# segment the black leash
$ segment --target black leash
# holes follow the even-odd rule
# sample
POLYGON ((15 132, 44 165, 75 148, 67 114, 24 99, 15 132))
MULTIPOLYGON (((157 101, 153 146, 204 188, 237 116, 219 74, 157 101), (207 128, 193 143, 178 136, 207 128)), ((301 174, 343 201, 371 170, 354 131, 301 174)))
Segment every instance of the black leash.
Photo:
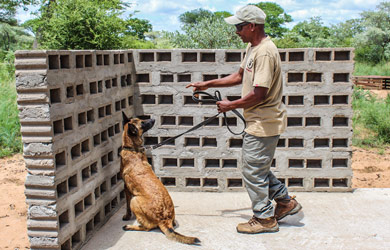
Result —
MULTIPOLYGON (((211 102, 215 103, 222 100, 220 91, 216 90, 214 96, 206 92, 200 91, 195 91, 193 94, 192 99, 197 102, 206 102, 210 103, 211 102), (195 96, 199 96, 199 94, 205 95, 209 97, 208 99, 200 99, 195 96)), ((246 122, 243 116, 236 110, 231 110, 237 117, 241 119, 244 124, 244 128, 240 133, 236 133, 231 130, 229 126, 227 121, 227 117, 226 112, 223 112, 225 123, 229 132, 230 132, 235 135, 240 135, 244 133, 244 130, 246 126, 246 122)), ((215 117, 219 115, 221 113, 218 113, 215 117)))
MULTIPOLYGON (((214 96, 206 92, 201 91, 197 91, 193 92, 193 94, 192 98, 195 102, 202 103, 215 103, 222 100, 220 92, 216 89, 214 96), (200 98, 196 97, 200 95, 204 95, 210 97, 206 99, 198 99, 200 98)), ((144 146, 145 149, 155 149, 173 141, 177 138, 185 134, 195 130, 209 123, 216 118, 221 113, 217 113, 217 114, 213 116, 208 118, 202 122, 196 125, 190 129, 180 134, 173 137, 167 139, 157 144, 150 146, 144 146)), ((231 110, 237 117, 241 119, 244 124, 244 129, 240 133, 236 133, 231 130, 228 124, 227 119, 226 112, 223 112, 226 126, 231 133, 235 135, 240 135, 245 132, 244 131, 246 124, 244 117, 236 110, 231 110)))

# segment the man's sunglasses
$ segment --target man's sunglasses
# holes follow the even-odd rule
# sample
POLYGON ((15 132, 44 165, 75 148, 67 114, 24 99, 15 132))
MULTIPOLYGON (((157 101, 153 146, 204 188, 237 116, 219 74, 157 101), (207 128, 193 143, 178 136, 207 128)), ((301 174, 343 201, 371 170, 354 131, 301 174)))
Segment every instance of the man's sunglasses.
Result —
POLYGON ((247 22, 243 22, 235 25, 237 33, 238 32, 240 32, 243 28, 245 26, 251 23, 247 22))

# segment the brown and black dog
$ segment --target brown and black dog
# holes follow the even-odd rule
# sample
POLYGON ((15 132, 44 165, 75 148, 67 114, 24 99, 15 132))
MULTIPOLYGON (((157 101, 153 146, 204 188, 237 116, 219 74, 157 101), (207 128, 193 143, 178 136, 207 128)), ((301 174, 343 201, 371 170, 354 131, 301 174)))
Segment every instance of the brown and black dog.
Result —
POLYGON ((126 214, 122 219, 129 220, 131 216, 131 210, 135 215, 139 225, 124 225, 123 230, 148 231, 158 227, 169 239, 188 244, 200 244, 199 238, 184 236, 174 231, 173 227, 175 218, 174 204, 167 190, 154 173, 151 166, 148 162, 144 151, 142 135, 153 126, 155 121, 153 119, 143 120, 137 118, 129 119, 122 112, 124 128, 122 139, 121 164, 121 172, 125 185, 127 208, 126 214))

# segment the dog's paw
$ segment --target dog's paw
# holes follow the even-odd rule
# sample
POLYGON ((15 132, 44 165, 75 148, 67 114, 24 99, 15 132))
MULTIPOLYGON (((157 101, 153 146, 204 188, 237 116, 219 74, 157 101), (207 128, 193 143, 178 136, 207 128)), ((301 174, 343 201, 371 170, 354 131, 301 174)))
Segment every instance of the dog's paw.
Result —
POLYGON ((125 214, 122 218, 123 221, 127 221, 131 220, 131 214, 125 214))

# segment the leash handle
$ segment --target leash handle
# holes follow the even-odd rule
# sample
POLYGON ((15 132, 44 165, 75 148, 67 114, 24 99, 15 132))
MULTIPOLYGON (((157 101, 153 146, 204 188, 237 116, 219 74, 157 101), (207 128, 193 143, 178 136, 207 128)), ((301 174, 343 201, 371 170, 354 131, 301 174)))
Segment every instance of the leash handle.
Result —
MULTIPOLYGON (((200 103, 204 102, 215 103, 222 100, 221 94, 220 91, 216 90, 214 94, 215 95, 212 95, 206 92, 202 91, 195 91, 192 96, 192 99, 196 102, 200 103), (197 98, 201 94, 209 97, 209 99, 203 99, 197 98)), ((147 149, 155 149, 164 145, 168 143, 185 134, 195 130, 209 123, 217 117, 220 113, 217 113, 217 114, 209 118, 198 124, 186 131, 180 134, 173 137, 168 138, 165 140, 159 143, 154 145, 145 146, 142 148, 147 149)), ((230 132, 235 135, 239 135, 243 134, 246 126, 246 122, 243 116, 236 110, 231 110, 235 115, 241 119, 244 124, 244 129, 239 133, 237 133, 233 132, 229 126, 227 118, 226 112, 223 112, 225 123, 229 132, 230 132)))
MULTIPOLYGON (((222 100, 221 94, 219 90, 214 91, 214 95, 211 95, 210 93, 202 91, 197 91, 193 92, 193 94, 192 99, 196 102, 200 103, 205 102, 213 102, 215 103, 222 100), (201 99, 196 96, 199 96, 200 98, 200 95, 204 95, 209 97, 209 99, 201 99)), ((236 133, 232 131, 228 123, 226 112, 223 112, 225 122, 226 126, 230 133, 231 133, 235 135, 239 135, 243 134, 246 127, 246 122, 243 116, 236 110, 231 110, 237 117, 241 119, 244 125, 244 129, 239 133, 236 133)))

